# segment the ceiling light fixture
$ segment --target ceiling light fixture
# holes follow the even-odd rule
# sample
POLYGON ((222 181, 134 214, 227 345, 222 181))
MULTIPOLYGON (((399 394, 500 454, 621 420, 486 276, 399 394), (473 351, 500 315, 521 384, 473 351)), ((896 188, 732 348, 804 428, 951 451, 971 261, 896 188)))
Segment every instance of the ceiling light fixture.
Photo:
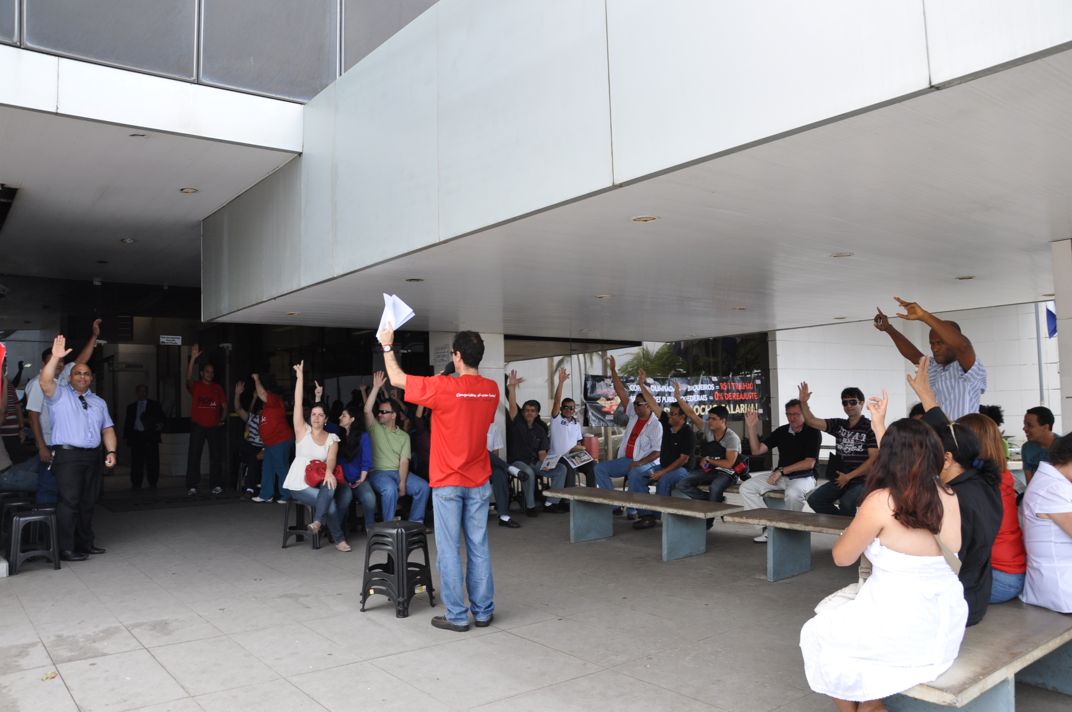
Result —
POLYGON ((405 278, 405 282, 410 283, 421 283, 426 281, 422 278, 415 277, 405 278))
POLYGON ((853 257, 855 253, 850 251, 844 251, 840 252, 835 252, 830 255, 831 258, 844 258, 853 257))
POLYGON ((605 300, 610 298, 612 296, 609 294, 597 294, 596 296, 595 294, 595 299, 600 300, 605 300))
POLYGON ((106 265, 110 263, 106 260, 96 260, 96 264, 102 265, 106 265))
POLYGON ((286 314, 287 316, 292 317, 301 316, 303 312, 297 311, 288 311, 286 314))
POLYGON ((833 319, 836 320, 844 320, 848 318, 845 316, 834 316, 833 319))
POLYGON ((641 215, 630 218, 632 221, 638 223, 645 223, 652 222, 658 219, 658 216, 650 215, 641 215))
POLYGON ((748 307, 740 305, 738 305, 733 307, 733 310, 738 311, 746 311, 748 307))
POLYGON ((124 237, 119 240, 122 244, 127 245, 131 245, 136 243, 136 239, 131 237, 124 237))
POLYGON ((1055 293, 1043 293, 1041 296, 1050 298, 1055 297, 1055 293))
POLYGON ((195 187, 184 187, 179 189, 179 192, 185 195, 192 195, 198 193, 199 189, 195 187))
POLYGON ((974 279, 976 277, 973 275, 959 275, 961 276, 956 276, 955 280, 962 281, 969 281, 974 279))
POLYGON ((134 138, 145 138, 147 134, 138 132, 136 132, 128 134, 129 137, 134 138))

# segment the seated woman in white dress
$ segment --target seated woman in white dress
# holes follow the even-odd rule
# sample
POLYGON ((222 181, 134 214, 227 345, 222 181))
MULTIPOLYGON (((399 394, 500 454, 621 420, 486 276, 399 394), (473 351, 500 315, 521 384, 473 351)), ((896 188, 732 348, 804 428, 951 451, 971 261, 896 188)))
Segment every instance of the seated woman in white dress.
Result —
POLYGON ((1072 613, 1072 434, 1067 434, 1055 441, 1050 450, 1048 462, 1041 463, 1029 483, 1023 501, 1023 531, 1027 554, 1027 573, 1021 598, 1024 602, 1064 613, 1072 613))
POLYGON ((960 513, 955 493, 938 479, 944 463, 943 446, 933 430, 922 422, 905 419, 894 423, 885 434, 855 518, 832 548, 836 565, 851 566, 865 553, 872 564, 872 574, 860 587, 856 597, 837 606, 826 606, 802 628, 800 640, 808 683, 814 691, 831 696, 839 711, 870 712, 884 709, 882 698, 934 679, 951 666, 957 655, 965 629, 967 606, 960 583, 939 542, 952 552, 961 548, 960 513))
POLYGON ((294 366, 296 376, 293 421, 296 442, 295 455, 283 484, 284 490, 296 501, 313 508, 313 521, 308 525, 311 532, 318 533, 322 525, 326 523, 339 551, 350 552, 351 547, 346 540, 342 524, 346 511, 346 504, 340 503, 345 496, 345 480, 341 489, 334 475, 340 439, 337 435, 326 431, 327 413, 322 403, 314 403, 310 412, 310 422, 306 423, 303 416, 303 361, 294 366), (325 463, 326 473, 322 483, 316 487, 310 487, 306 481, 306 468, 314 459, 325 463))

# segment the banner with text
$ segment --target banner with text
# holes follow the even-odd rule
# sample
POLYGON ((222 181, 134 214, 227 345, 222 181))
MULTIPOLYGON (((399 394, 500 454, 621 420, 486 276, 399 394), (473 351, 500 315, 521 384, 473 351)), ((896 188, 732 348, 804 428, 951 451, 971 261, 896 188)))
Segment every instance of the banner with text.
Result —
MULTIPOLYGON (((724 405, 728 410, 732 419, 741 419, 747 410, 758 410, 762 419, 767 419, 767 405, 768 395, 763 374, 759 370, 748 373, 720 376, 648 378, 646 384, 653 397, 664 408, 675 402, 674 383, 679 385, 682 398, 702 417, 715 405, 724 405)), ((619 425, 624 426, 626 422, 610 376, 590 375, 585 377, 584 396, 589 426, 595 427, 619 425)), ((623 376, 622 381, 631 398, 635 398, 640 389, 636 378, 623 376)))

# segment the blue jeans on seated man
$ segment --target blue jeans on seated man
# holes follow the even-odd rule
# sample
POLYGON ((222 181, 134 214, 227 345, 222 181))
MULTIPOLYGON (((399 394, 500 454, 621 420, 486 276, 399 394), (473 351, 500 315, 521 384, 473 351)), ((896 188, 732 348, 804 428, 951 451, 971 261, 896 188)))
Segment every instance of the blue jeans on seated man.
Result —
MULTIPOLYGON (((565 463, 560 460, 552 470, 544 470, 541 468, 541 476, 548 477, 551 481, 552 488, 562 488, 566 486, 567 474, 567 467, 565 463)), ((554 497, 547 497, 545 500, 545 506, 557 505, 562 499, 554 497)))
MULTIPOLYGON (((615 477, 627 477, 629 481, 629 491, 647 491, 647 476, 656 466, 653 462, 631 469, 634 463, 631 458, 625 457, 599 463, 595 469, 596 482, 598 487, 606 489, 614 489, 611 479, 615 477), (634 489, 634 480, 639 484, 639 478, 643 478, 644 484, 642 490, 634 489)), ((629 508, 628 513, 635 514, 635 509, 629 508)))
POLYGON ((681 496, 699 500, 708 500, 714 502, 725 502, 724 491, 737 481, 736 476, 717 469, 713 468, 709 471, 701 470, 692 471, 677 483, 677 493, 681 496), (699 488, 703 485, 708 485, 708 492, 699 488))
POLYGON ((43 464, 36 456, 15 464, 0 472, 0 492, 38 492, 39 466, 43 464))
MULTIPOLYGON (((683 467, 678 467, 668 472, 655 481, 656 495, 671 496, 673 490, 678 483, 688 475, 688 471, 683 467)), ((637 470, 630 471, 629 479, 629 491, 648 493, 651 480, 650 476, 657 467, 640 474, 635 474, 637 470)), ((638 510, 638 516, 647 518, 661 519, 661 513, 650 510, 638 510)))
POLYGON ((854 517, 863 494, 866 477, 860 476, 849 481, 845 487, 840 487, 836 481, 827 481, 811 492, 807 497, 808 505, 817 513, 854 517))
POLYGON ((536 479, 539 472, 540 462, 530 464, 522 461, 515 461, 510 464, 528 475, 526 479, 522 482, 522 488, 525 500, 525 505, 527 509, 534 509, 536 505, 535 496, 536 479))
POLYGON ((992 568, 992 588, 989 602, 995 604, 1009 601, 1017 597, 1022 591, 1024 586, 1026 575, 1025 573, 1015 574, 1002 571, 996 568, 992 568))
POLYGON ((342 520, 349 502, 349 488, 341 485, 336 487, 334 491, 325 486, 315 488, 311 487, 301 490, 284 490, 284 495, 301 504, 311 507, 313 511, 313 520, 318 521, 327 526, 336 543, 342 542, 346 539, 342 526, 342 520), (346 496, 346 502, 340 507, 337 500, 346 496))
MULTIPOLYGON (((400 474, 398 470, 369 472, 369 480, 373 489, 380 495, 384 522, 390 521, 395 518, 397 503, 399 498, 400 474)), ((408 473, 406 480, 406 495, 412 497, 412 502, 409 514, 408 521, 423 523, 430 493, 428 482, 412 473, 408 473)))
POLYGON ((447 486, 435 488, 432 493, 435 522, 436 562, 447 620, 454 625, 469 625, 469 610, 477 621, 487 621, 494 611, 494 588, 487 534, 488 505, 491 491, 490 482, 478 487, 447 486), (460 550, 464 538, 466 553, 466 569, 463 575, 460 550), (466 591, 469 599, 469 607, 465 603, 466 591))

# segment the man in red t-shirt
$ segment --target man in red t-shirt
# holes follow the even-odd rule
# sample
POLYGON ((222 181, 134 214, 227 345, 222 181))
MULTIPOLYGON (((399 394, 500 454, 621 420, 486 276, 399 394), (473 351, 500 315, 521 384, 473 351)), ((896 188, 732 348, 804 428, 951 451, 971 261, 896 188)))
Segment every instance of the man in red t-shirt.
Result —
POLYGON ((208 441, 210 462, 210 483, 213 495, 222 493, 223 476, 222 456, 224 429, 223 424, 224 410, 227 401, 226 394, 220 384, 214 382, 214 366, 207 362, 201 367, 199 380, 193 380, 194 365, 201 354, 198 344, 193 344, 186 374, 186 387, 192 398, 186 481, 187 495, 196 495, 201 475, 200 466, 204 443, 208 441))
POLYGON ((432 626, 459 632, 469 631, 469 613, 471 609, 477 627, 487 627, 493 620, 493 582, 487 535, 491 467, 486 444, 488 428, 495 416, 499 400, 499 388, 495 382, 480 375, 478 369, 484 353, 484 342, 477 332, 463 331, 455 335, 452 345, 452 360, 457 377, 443 375, 431 377, 407 376, 399 366, 392 348, 394 336, 392 325, 388 324, 377 336, 383 347, 386 370, 392 385, 405 390, 405 400, 432 410, 432 418, 429 475, 432 492, 438 567, 446 615, 432 618, 432 626), (466 571, 462 570, 460 552, 462 536, 466 546, 466 571), (470 606, 464 605, 467 588, 470 606))

